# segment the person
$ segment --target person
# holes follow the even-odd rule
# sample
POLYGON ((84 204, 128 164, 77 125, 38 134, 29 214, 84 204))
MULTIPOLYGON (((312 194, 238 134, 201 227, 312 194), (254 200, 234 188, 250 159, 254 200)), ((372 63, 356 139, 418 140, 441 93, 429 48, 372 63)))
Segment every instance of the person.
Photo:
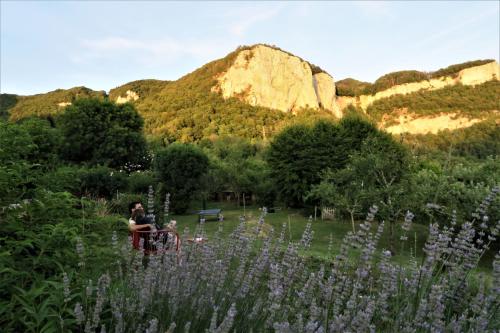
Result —
POLYGON ((150 230, 154 227, 151 223, 141 223, 141 220, 144 219, 144 209, 141 202, 137 201, 129 203, 129 211, 131 215, 131 216, 129 220, 129 230, 133 232, 136 231, 141 230, 145 231, 150 230))

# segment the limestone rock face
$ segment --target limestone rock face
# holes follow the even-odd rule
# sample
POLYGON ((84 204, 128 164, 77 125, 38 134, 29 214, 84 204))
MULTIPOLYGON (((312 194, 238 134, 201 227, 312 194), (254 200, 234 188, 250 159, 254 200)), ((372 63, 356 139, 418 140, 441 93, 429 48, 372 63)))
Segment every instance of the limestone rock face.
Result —
POLYGON ((458 81, 465 85, 474 85, 481 84, 488 81, 496 79, 500 81, 500 68, 498 62, 493 62, 479 66, 464 69, 458 73, 458 81))
POLYGON ((434 90, 457 84, 470 85, 476 85, 500 78, 500 69, 497 62, 493 62, 482 65, 468 68, 459 71, 455 77, 445 76, 428 80, 397 85, 385 90, 378 92, 373 95, 363 95, 355 97, 350 97, 346 96, 338 97, 337 102, 341 110, 350 105, 354 105, 360 107, 364 110, 370 105, 377 100, 399 94, 407 94, 423 90, 434 90))
POLYGON ((394 134, 408 133, 413 134, 425 134, 430 133, 435 134, 442 130, 448 129, 449 130, 454 130, 469 127, 484 120, 481 118, 470 118, 463 116, 459 116, 455 113, 444 113, 434 116, 421 116, 403 113, 395 120, 397 124, 385 127, 383 122, 381 125, 388 132, 394 134))
POLYGON ((331 111, 336 111, 334 80, 327 73, 320 73, 313 75, 310 64, 299 58, 282 51, 263 45, 258 45, 250 49, 241 51, 230 68, 225 72, 220 74, 217 78, 217 83, 211 90, 222 93, 223 98, 237 97, 253 106, 262 106, 287 112, 293 112, 301 108, 310 108, 317 109, 321 106, 331 111))
POLYGON ((116 103, 119 104, 123 104, 128 102, 135 101, 138 99, 139 99, 139 95, 136 92, 129 90, 126 91, 126 96, 122 97, 123 96, 118 96, 116 100, 116 103))
POLYGON ((319 106, 324 108, 333 112, 335 116, 339 118, 343 116, 336 102, 335 85, 332 77, 326 73, 322 72, 313 75, 313 81, 318 101, 319 106))

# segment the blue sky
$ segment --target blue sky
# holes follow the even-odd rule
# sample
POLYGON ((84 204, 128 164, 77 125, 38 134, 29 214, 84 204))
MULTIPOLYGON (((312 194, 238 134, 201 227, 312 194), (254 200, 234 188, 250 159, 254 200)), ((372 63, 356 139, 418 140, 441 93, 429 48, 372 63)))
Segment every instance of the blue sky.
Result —
POLYGON ((303 58, 325 69, 337 80, 348 77, 371 81, 388 72, 405 69, 432 70, 468 60, 491 58, 499 59, 500 6, 498 1, 428 2, 179 2, 122 2, 116 1, 102 2, 40 1, 34 2, 0 1, 0 91, 4 93, 31 94, 83 85, 96 90, 107 90, 133 80, 150 78, 174 80, 212 60, 225 56, 239 45, 262 43, 274 44, 303 58))

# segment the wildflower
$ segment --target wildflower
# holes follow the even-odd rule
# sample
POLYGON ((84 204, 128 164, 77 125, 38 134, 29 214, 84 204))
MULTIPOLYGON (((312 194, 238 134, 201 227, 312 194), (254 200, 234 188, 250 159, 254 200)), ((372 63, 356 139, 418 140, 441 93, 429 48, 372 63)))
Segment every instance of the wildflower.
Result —
POLYGON ((439 205, 434 203, 427 203, 426 206, 427 209, 433 209, 437 210, 442 209, 442 206, 439 205))
POLYGON ((69 287, 70 281, 65 271, 63 274, 63 288, 64 302, 66 303, 70 301, 70 291, 69 287))
POLYGON ((148 211, 148 215, 154 215, 154 193, 153 186, 150 185, 148 189, 148 197, 147 201, 148 211))
POLYGON ((77 237, 76 240, 76 251, 79 258, 78 266, 80 267, 84 266, 84 248, 83 243, 80 237, 77 237))
POLYGON ((80 303, 76 303, 74 310, 75 317, 78 325, 81 325, 85 320, 85 315, 82 307, 80 303))
MULTIPOLYGON (((158 320, 155 318, 154 318, 149 321, 149 325, 145 332, 148 333, 157 333, 158 331, 158 320)), ((173 332, 173 329, 172 331, 168 330, 167 332, 173 332)))

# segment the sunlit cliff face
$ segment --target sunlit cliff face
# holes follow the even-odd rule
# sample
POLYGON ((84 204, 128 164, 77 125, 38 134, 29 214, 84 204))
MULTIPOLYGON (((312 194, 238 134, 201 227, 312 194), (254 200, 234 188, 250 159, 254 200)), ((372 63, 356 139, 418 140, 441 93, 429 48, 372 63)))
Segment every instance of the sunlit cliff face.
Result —
POLYGON ((305 61, 297 57, 264 45, 258 45, 250 49, 240 52, 232 65, 228 70, 217 77, 217 84, 213 87, 212 91, 221 93, 224 98, 237 97, 253 106, 261 106, 288 112, 292 112, 302 108, 323 108, 338 114, 335 96, 335 85, 332 77, 326 73, 312 73, 311 66, 305 61))

